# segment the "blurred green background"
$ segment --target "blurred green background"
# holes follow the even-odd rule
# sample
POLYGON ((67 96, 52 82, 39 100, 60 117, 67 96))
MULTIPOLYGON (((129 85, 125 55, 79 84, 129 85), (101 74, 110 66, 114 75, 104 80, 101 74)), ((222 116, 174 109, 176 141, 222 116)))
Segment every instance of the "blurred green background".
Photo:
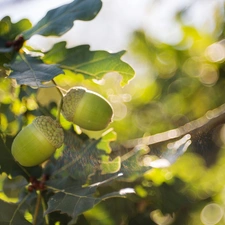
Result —
MULTIPOLYGON (((112 104, 115 112, 114 121, 110 126, 117 132, 117 138, 119 142, 152 135, 179 127, 204 115, 209 111, 225 103, 225 72, 224 68, 225 54, 225 28, 224 1, 184 1, 182 5, 177 1, 146 1, 138 8, 140 1, 126 1, 122 4, 117 1, 103 1, 103 10, 96 19, 95 28, 91 28, 82 23, 77 26, 78 31, 76 39, 76 29, 60 39, 37 37, 29 41, 32 46, 45 49, 61 40, 67 40, 70 46, 85 43, 91 44, 92 49, 119 51, 125 48, 127 52, 124 58, 136 71, 136 76, 124 87, 119 86, 121 77, 117 74, 107 74, 103 80, 85 80, 81 75, 71 79, 69 72, 56 78, 55 81, 65 89, 75 85, 81 85, 98 92, 105 96, 112 104), (105 26, 109 26, 112 22, 112 29, 104 30, 105 26), (107 22, 103 22, 107 15, 111 15, 107 22), (103 44, 103 38, 112 37, 103 44), (112 21, 122 22, 123 27, 112 21), (81 38, 86 32, 90 37, 81 38)), ((118 200, 112 199, 97 206, 85 213, 86 219, 92 224, 100 224, 109 225, 124 224, 135 225, 154 224, 167 225, 171 224, 210 225, 216 224, 225 225, 225 126, 222 122, 218 126, 203 136, 195 137, 196 141, 178 161, 168 168, 162 169, 154 169, 144 174, 143 178, 132 184, 137 192, 138 196, 127 200, 118 200), (111 204, 117 205, 112 210, 111 204), (118 214, 118 208, 122 209, 118 214)), ((12 86, 12 82, 1 76, 0 87, 1 121, 1 131, 14 136, 22 126, 17 122, 29 123, 36 115, 35 111, 38 107, 35 97, 36 91, 25 90, 19 93, 16 85, 12 86), (11 116, 11 120, 7 121, 6 114, 11 116), (22 101, 18 99, 19 94, 22 101)), ((54 112, 55 108, 49 104, 50 100, 57 103, 58 97, 50 90, 43 89, 38 91, 39 103, 44 104, 54 112), (47 92, 51 93, 45 103, 42 96, 46 96, 47 92)), ((97 137, 101 134, 86 132, 92 137, 97 137)))

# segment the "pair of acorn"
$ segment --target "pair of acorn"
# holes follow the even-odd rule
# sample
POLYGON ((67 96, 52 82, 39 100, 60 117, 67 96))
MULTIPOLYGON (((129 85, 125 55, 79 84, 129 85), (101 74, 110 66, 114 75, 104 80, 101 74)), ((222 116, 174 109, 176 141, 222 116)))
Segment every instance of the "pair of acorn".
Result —
MULTIPOLYGON (((15 138, 12 144, 12 154, 16 161, 23 166, 29 167, 41 164, 45 161, 54 153, 56 149, 62 146, 64 139, 64 132, 59 122, 47 116, 40 116, 35 118, 33 122, 21 130, 15 138)), ((79 126, 84 129, 96 131, 105 129, 112 120, 113 110, 109 102, 105 98, 98 94, 81 87, 74 87, 69 90, 63 98, 62 105, 62 114, 67 120, 79 126)))

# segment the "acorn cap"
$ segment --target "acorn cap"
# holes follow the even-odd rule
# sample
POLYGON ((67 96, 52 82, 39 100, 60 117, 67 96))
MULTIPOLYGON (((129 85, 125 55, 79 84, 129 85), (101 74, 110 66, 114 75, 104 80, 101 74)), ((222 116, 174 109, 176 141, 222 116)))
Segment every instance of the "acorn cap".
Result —
POLYGON ((79 102, 82 98, 84 95, 86 91, 86 89, 82 87, 77 87, 75 88, 71 88, 64 97, 63 100, 63 108, 62 112, 64 116, 68 121, 73 122, 74 117, 74 113, 79 102), (77 104, 72 104, 75 103, 77 104))
POLYGON ((54 121, 51 117, 45 116, 39 116, 38 118, 37 116, 33 122, 33 123, 36 127, 45 137, 56 149, 62 146, 64 139, 64 135, 63 130, 59 123, 55 120, 54 121))

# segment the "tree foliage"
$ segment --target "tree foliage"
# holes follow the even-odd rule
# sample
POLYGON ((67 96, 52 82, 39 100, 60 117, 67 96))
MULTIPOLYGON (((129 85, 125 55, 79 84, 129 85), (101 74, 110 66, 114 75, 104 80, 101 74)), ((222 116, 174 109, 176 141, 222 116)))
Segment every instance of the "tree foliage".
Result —
POLYGON ((72 28, 76 20, 88 21, 94 19, 103 6, 101 0, 76 0, 51 10, 34 26, 26 18, 14 24, 8 16, 0 20, 0 173, 1 184, 0 201, 0 224, 20 225, 25 224, 44 224, 48 225, 59 224, 174 224, 216 224, 216 220, 222 224, 222 209, 225 203, 223 198, 224 182, 223 170, 225 157, 224 146, 224 129, 225 115, 223 91, 224 79, 223 57, 217 51, 225 52, 223 43, 224 23, 219 32, 214 31, 211 35, 202 33, 195 28, 184 25, 179 20, 183 33, 183 39, 176 46, 162 43, 146 35, 144 31, 136 31, 129 50, 140 60, 140 64, 148 68, 147 73, 135 75, 134 69, 121 58, 127 52, 121 51, 113 53, 101 50, 91 51, 89 45, 83 45, 66 48, 66 42, 59 42, 46 52, 30 47, 26 41, 36 34, 44 36, 61 36, 72 28), (11 145, 18 132, 40 115, 47 115, 60 121, 65 133, 64 144, 52 157, 42 164, 34 167, 23 167, 15 161, 11 153, 11 145), (100 132, 92 132, 82 129, 66 120, 61 114, 61 100, 65 91, 71 87, 81 85, 97 91, 109 99, 114 109, 114 120, 107 129, 100 132), (209 207, 215 211, 215 215, 206 212, 209 207), (187 45, 191 39, 193 44, 187 45), (100 84, 104 79, 104 85, 100 84))

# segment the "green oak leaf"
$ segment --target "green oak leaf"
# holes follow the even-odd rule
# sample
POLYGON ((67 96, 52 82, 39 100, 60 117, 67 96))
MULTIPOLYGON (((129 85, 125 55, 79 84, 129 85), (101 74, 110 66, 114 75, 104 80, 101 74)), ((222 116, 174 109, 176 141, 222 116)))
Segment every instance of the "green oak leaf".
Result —
POLYGON ((32 35, 37 34, 45 36, 60 36, 65 33, 73 27, 73 24, 75 20, 82 20, 87 21, 93 19, 98 13, 101 8, 102 4, 103 3, 99 0, 75 0, 71 2, 71 3, 63 5, 57 8, 51 10, 47 12, 47 13, 36 25, 29 30, 25 32, 24 31, 24 35, 25 39, 29 39, 32 35))
POLYGON ((42 62, 39 58, 30 56, 30 55, 21 54, 12 64, 7 65, 12 71, 8 77, 11 78, 16 79, 17 83, 20 84, 28 85, 32 87, 43 87, 47 86, 42 82, 46 82, 51 80, 56 76, 63 73, 63 71, 56 65, 51 64, 51 65, 46 64, 42 62))
POLYGON ((102 136, 100 141, 97 145, 97 148, 103 150, 108 154, 110 154, 112 150, 110 144, 111 142, 116 141, 117 137, 117 133, 112 129, 110 129, 106 131, 102 136))
MULTIPOLYGON (((74 131, 70 131, 64 132, 65 137, 64 140, 64 145, 63 154, 58 159, 52 176, 56 176, 63 173, 71 177, 76 180, 80 180, 80 183, 85 184, 97 171, 101 171, 103 175, 104 174, 110 174, 115 173, 120 170, 120 165, 121 161, 119 156, 112 160, 109 155, 111 151, 109 144, 112 140, 115 140, 116 136, 115 131, 110 130, 104 134, 103 134, 101 138, 97 140, 93 139, 87 139, 81 135, 77 135, 74 131)), ((92 183, 96 182, 96 180, 92 178, 92 183)), ((100 176, 96 179, 99 181, 100 176)))
POLYGON ((106 157, 102 157, 101 168, 101 173, 104 174, 115 173, 119 171, 121 166, 121 157, 119 156, 118 155, 115 159, 111 160, 109 156, 104 156, 106 157))
POLYGON ((25 187, 28 183, 26 179, 22 176, 17 176, 13 178, 6 177, 3 182, 3 186, 2 188, 5 195, 10 198, 18 198, 22 188, 25 187))
POLYGON ((0 198, 0 224, 3 225, 31 225, 31 223, 26 220, 24 216, 25 216, 25 211, 24 206, 25 208, 25 201, 27 200, 28 194, 21 202, 17 203, 10 203, 3 201, 0 198))
POLYGON ((100 163, 100 158, 101 152, 96 146, 99 140, 95 140, 91 139, 84 140, 78 135, 72 131, 63 133, 65 134, 64 143, 64 147, 62 156, 57 160, 55 171, 53 174, 53 176, 60 173, 66 173, 73 178, 80 181, 80 183, 85 184, 89 176, 93 174, 97 170, 99 169, 100 163))
POLYGON ((97 204, 104 200, 109 198, 120 197, 124 197, 130 193, 134 193, 134 190, 131 188, 123 189, 119 191, 112 192, 104 194, 100 196, 96 196, 96 191, 98 187, 118 177, 116 176, 108 180, 103 181, 86 187, 82 187, 78 184, 72 178, 68 177, 61 179, 53 180, 47 183, 49 189, 51 189, 56 192, 48 201, 48 207, 46 213, 50 213, 56 211, 60 211, 61 213, 65 213, 72 217, 72 221, 68 224, 74 224, 78 216, 84 212, 92 208, 97 204))
POLYGON ((0 36, 6 40, 9 41, 11 41, 15 40, 16 37, 26 30, 30 29, 32 26, 31 22, 27 19, 23 19, 15 23, 12 23, 11 19, 9 16, 5 16, 0 22, 0 36))
MULTIPOLYGON (((13 51, 13 47, 6 47, 6 41, 7 43, 6 39, 5 39, 1 37, 0 38, 0 63, 1 63, 0 65, 4 65, 2 64, 8 61, 10 61, 8 60, 10 59, 6 60, 7 58, 8 57, 4 55, 13 51), (5 60, 2 59, 6 58, 5 59, 5 60)), ((9 54, 8 55, 9 57, 9 54)))
POLYGON ((123 174, 124 175, 120 178, 123 179, 134 180, 143 175, 143 173, 144 173, 152 168, 153 167, 147 166, 143 166, 143 164, 141 162, 142 157, 146 155, 149 151, 149 150, 146 146, 142 145, 144 146, 138 146, 136 147, 131 151, 125 154, 121 157, 121 168, 119 172, 123 174))
MULTIPOLYGON (((24 187, 21 191, 20 198, 19 196, 18 202, 14 203, 11 203, 0 200, 0 224, 3 225, 29 225, 33 224, 42 225, 46 224, 45 221, 43 214, 44 209, 42 204, 38 205, 38 211, 37 208, 37 199, 41 197, 40 196, 39 194, 33 191, 34 192, 28 192, 24 187), (32 215, 32 217, 28 215, 28 213, 32 215), (28 220, 29 217, 29 222, 28 220)), ((43 196, 44 198, 44 194, 43 192, 43 196)))
POLYGON ((9 42, 13 41, 25 30, 29 29, 31 26, 31 24, 29 20, 25 19, 23 19, 19 21, 16 23, 12 23, 10 17, 6 16, 0 22, 0 70, 4 77, 5 75, 6 77, 6 71, 3 65, 6 63, 9 63, 14 57, 17 53, 18 52, 14 51, 12 46, 8 46, 7 48, 7 42, 9 42))
MULTIPOLYGON (((113 159, 110 158, 110 155, 102 155, 101 158, 101 164, 100 166, 101 170, 101 174, 109 174, 118 172, 120 170, 121 162, 121 158, 122 157, 118 156, 113 159)), ((110 154, 112 151, 110 144, 111 142, 116 140, 117 136, 117 134, 111 129, 109 129, 102 137, 100 141, 97 145, 97 148, 104 151, 108 154, 110 154)))
POLYGON ((61 42, 56 44, 55 44, 51 50, 44 55, 43 61, 47 63, 55 63, 60 64, 61 69, 66 69, 78 74, 82 74, 85 78, 94 79, 101 79, 106 73, 113 72, 117 72, 122 76, 122 80, 121 85, 123 86, 128 83, 129 80, 133 78, 134 74, 134 69, 126 63, 120 59, 124 55, 125 51, 121 51, 116 53, 110 53, 106 51, 89 51, 90 45, 83 45, 72 48, 66 49, 66 42, 61 42))

